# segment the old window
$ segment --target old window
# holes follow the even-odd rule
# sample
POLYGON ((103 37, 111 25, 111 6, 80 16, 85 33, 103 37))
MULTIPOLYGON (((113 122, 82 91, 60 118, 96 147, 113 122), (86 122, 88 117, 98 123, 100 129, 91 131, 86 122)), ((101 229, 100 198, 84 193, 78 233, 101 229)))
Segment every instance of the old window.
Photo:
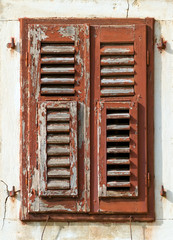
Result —
POLYGON ((104 19, 91 20, 87 19, 59 19, 55 20, 35 19, 21 19, 21 41, 22 45, 21 58, 21 176, 22 197, 21 220, 44 220, 48 216, 53 220, 63 221, 72 220, 111 221, 121 221, 128 220, 130 216, 135 221, 154 221, 153 143, 153 19, 104 19))

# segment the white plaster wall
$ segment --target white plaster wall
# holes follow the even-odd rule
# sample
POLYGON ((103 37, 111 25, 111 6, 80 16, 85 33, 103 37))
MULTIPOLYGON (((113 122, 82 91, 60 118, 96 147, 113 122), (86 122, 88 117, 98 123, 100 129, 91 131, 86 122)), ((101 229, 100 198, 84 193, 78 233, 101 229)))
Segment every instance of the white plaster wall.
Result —
MULTIPOLYGON (((133 240, 173 240, 173 124, 172 126, 173 118, 173 0, 74 0, 5 0, 1 0, 0 3, 0 178, 7 183, 10 190, 14 184, 17 190, 19 189, 19 134, 20 86, 19 82, 20 68, 19 27, 18 18, 25 17, 113 17, 117 18, 134 17, 139 18, 152 17, 156 18, 155 29, 156 44, 162 34, 167 41, 167 49, 161 55, 156 46, 155 49, 155 145, 155 187, 156 221, 153 223, 132 223, 133 240), (15 37, 17 44, 17 51, 11 52, 6 46, 12 36, 15 37), (167 191, 167 199, 161 199, 160 194, 160 190, 162 183, 167 191)), ((58 240, 80 239, 85 240, 130 240, 130 229, 129 224, 118 224, 114 223, 110 224, 94 223, 59 223, 48 223, 44 234, 43 239, 58 240)), ((7 195, 6 190, 6 186, 0 181, 0 239, 4 240, 8 239, 15 240, 35 240, 40 239, 45 223, 30 223, 24 224, 19 220, 20 198, 19 193, 14 201, 9 198, 6 205, 6 217, 3 226, 3 221, 5 201, 7 195)))

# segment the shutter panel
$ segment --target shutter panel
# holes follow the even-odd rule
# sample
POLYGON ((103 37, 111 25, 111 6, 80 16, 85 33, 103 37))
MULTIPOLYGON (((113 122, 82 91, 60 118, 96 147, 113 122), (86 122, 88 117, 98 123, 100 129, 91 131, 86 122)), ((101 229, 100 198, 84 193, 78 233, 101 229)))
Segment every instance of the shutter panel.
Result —
POLYGON ((89 29, 87 25, 61 25, 51 24, 45 25, 34 24, 29 26, 28 32, 29 42, 29 75, 30 79, 29 88, 30 93, 29 106, 30 143, 29 150, 30 159, 28 191, 29 204, 28 207, 30 213, 41 212, 88 212, 90 203, 89 184, 88 185, 89 173, 89 124, 89 105, 90 107, 89 95, 89 29), (79 172, 78 167, 81 169, 79 172))
POLYGON ((147 110, 146 105, 146 25, 116 25, 114 26, 96 26, 92 34, 95 34, 94 43, 94 52, 95 68, 94 81, 95 85, 94 99, 96 99, 97 113, 94 117, 95 125, 95 129, 94 133, 97 140, 97 152, 95 152, 95 158, 99 166, 98 175, 99 176, 97 184, 98 188, 98 197, 94 209, 95 212, 113 213, 147 213, 147 166, 146 121, 147 110))

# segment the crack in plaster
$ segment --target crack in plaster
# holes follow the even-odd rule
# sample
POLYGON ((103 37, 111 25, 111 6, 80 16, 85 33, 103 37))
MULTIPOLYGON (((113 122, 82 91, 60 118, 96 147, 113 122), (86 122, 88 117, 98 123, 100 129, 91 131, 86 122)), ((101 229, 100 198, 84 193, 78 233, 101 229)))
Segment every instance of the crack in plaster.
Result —
POLYGON ((127 19, 128 17, 129 11, 130 3, 129 5, 129 0, 127 0, 127 8, 126 12, 127 10, 126 17, 127 19))
POLYGON ((6 197, 4 203, 4 212, 2 222, 1 231, 3 229, 5 221, 6 215, 6 209, 8 208, 6 208, 8 197, 9 199, 9 194, 8 185, 2 180, 0 180, 6 187, 7 196, 6 197))

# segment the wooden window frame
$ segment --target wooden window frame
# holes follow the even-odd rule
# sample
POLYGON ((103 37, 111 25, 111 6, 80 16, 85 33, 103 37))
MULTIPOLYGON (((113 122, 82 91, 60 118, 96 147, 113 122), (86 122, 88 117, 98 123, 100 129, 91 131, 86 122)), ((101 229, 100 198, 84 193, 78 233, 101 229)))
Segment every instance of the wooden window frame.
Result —
MULTIPOLYGON (((24 19, 20 19, 21 31, 21 43, 22 47, 21 54, 21 149, 20 153, 21 159, 21 189, 22 203, 20 219, 24 221, 35 221, 46 220, 49 215, 51 221, 87 221, 110 222, 117 222, 130 221, 129 218, 133 221, 155 221, 154 204, 154 110, 154 65, 154 19, 150 18, 142 19, 113 19, 115 18, 107 19, 57 19, 32 19, 26 18, 24 19), (90 32, 91 36, 90 41, 94 43, 94 33, 95 29, 94 26, 121 25, 142 24, 146 25, 147 37, 146 41, 147 47, 147 89, 147 94, 146 98, 147 106, 147 163, 147 178, 145 184, 148 194, 147 211, 144 213, 122 213, 122 212, 114 214, 104 213, 96 213, 95 209, 98 209, 98 206, 92 204, 95 199, 97 192, 94 185, 91 184, 90 191, 90 198, 86 198, 92 210, 88 213, 57 213, 53 212, 37 213, 28 212, 28 198, 27 200, 28 192, 27 185, 29 180, 28 163, 28 155, 27 148, 23 146, 28 144, 27 140, 25 136, 30 129, 28 125, 28 120, 27 103, 28 97, 26 89, 28 88, 28 73, 27 69, 28 61, 28 26, 32 24, 88 24, 90 27, 90 32)), ((86 157, 91 157, 91 166, 87 166, 85 171, 89 171, 88 167, 90 167, 90 182, 97 181, 97 165, 92 154, 86 157)), ((93 91, 91 91, 91 121, 92 123, 95 104, 93 101, 93 91)), ((94 77, 94 68, 91 66, 91 89, 94 85, 93 81, 94 77)), ((91 137, 91 152, 95 153, 94 144, 94 138, 91 137)), ((94 130, 94 126, 90 122, 90 133, 92 134, 94 130)), ((94 51, 91 45, 91 59, 94 58, 94 51)), ((85 149, 83 149, 83 154, 86 154, 85 149)))

